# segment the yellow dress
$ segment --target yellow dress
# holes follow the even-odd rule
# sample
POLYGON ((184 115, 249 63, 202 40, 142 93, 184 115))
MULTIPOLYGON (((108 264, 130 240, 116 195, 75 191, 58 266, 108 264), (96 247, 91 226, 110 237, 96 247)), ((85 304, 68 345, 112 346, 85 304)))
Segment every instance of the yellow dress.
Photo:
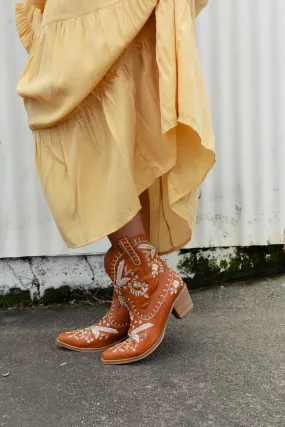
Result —
POLYGON ((139 195, 148 189, 150 202, 151 240, 160 253, 167 253, 182 247, 190 240, 197 213, 197 189, 214 163, 214 141, 204 84, 195 39, 195 15, 207 4, 206 0, 26 0, 16 5, 16 20, 20 39, 29 53, 27 65, 18 84, 17 91, 24 101, 34 138, 37 168, 47 201, 63 239, 69 247, 75 248, 87 245, 117 230, 133 218, 141 208, 139 195))

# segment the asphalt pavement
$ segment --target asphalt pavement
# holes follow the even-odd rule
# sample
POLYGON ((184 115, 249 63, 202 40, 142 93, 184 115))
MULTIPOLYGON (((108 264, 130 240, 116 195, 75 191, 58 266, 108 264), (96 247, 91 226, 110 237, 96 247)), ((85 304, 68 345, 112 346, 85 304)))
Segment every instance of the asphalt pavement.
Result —
POLYGON ((278 277, 252 283, 215 288, 193 294, 195 309, 183 322, 171 317, 164 341, 154 354, 142 361, 135 364, 119 366, 105 366, 100 363, 98 354, 77 353, 55 348, 54 341, 60 331, 91 325, 106 312, 106 305, 41 308, 21 310, 0 310, 0 426, 11 427, 93 427, 145 426, 158 427, 285 427, 285 277, 278 277))

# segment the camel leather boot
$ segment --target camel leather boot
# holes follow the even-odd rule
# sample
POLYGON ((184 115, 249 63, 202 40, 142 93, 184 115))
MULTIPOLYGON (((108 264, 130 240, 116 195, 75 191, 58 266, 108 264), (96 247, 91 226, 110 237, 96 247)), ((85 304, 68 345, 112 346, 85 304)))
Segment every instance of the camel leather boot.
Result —
POLYGON ((182 319, 189 313, 193 306, 188 290, 182 279, 163 262, 152 245, 148 242, 145 236, 139 236, 133 239, 123 238, 118 243, 119 249, 114 249, 110 252, 106 270, 113 282, 120 303, 128 307, 131 320, 128 339, 103 352, 101 361, 105 364, 121 364, 134 362, 149 356, 159 345, 164 337, 167 321, 171 311, 177 318, 182 319))
POLYGON ((57 339, 56 344, 61 347, 76 351, 85 352, 90 352, 103 351, 116 343, 121 341, 127 337, 130 324, 129 312, 126 307, 121 306, 118 300, 117 293, 114 291, 111 307, 107 314, 97 323, 92 326, 79 330, 72 331, 60 334, 57 339))

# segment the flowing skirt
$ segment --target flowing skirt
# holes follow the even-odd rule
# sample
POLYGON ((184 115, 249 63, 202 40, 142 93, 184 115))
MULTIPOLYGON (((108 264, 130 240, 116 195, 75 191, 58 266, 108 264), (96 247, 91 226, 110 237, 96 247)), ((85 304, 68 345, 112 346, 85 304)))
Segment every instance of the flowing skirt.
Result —
MULTIPOLYGON (((206 95, 195 40, 195 5, 192 0, 171 1, 139 0, 50 0, 35 7, 30 0, 17 4, 17 25, 20 37, 29 54, 28 63, 16 89, 24 100, 34 138, 37 168, 48 204, 61 234, 68 247, 75 248, 87 245, 117 230, 131 220, 141 208, 139 196, 147 190, 149 194, 151 241, 160 253, 167 253, 182 247, 190 240, 197 213, 197 190, 214 163, 214 143, 206 95)), ((202 9, 199 1, 196 9, 202 9)))

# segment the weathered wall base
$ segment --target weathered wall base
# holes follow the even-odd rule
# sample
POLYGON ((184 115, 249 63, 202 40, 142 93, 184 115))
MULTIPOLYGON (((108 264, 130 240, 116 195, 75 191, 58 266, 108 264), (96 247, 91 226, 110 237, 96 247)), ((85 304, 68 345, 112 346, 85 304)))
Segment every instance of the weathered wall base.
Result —
MULTIPOLYGON (((104 272, 103 261, 103 255, 96 255, 92 256, 60 257, 40 257, 20 259, 0 259, 0 306, 40 304, 66 303, 74 301, 109 299, 112 293, 111 283, 104 272)), ((237 248, 221 248, 184 250, 166 257, 169 264, 179 272, 187 283, 190 289, 197 289, 238 280, 249 280, 253 278, 277 274, 285 272, 285 254, 283 245, 276 246, 237 248)))

